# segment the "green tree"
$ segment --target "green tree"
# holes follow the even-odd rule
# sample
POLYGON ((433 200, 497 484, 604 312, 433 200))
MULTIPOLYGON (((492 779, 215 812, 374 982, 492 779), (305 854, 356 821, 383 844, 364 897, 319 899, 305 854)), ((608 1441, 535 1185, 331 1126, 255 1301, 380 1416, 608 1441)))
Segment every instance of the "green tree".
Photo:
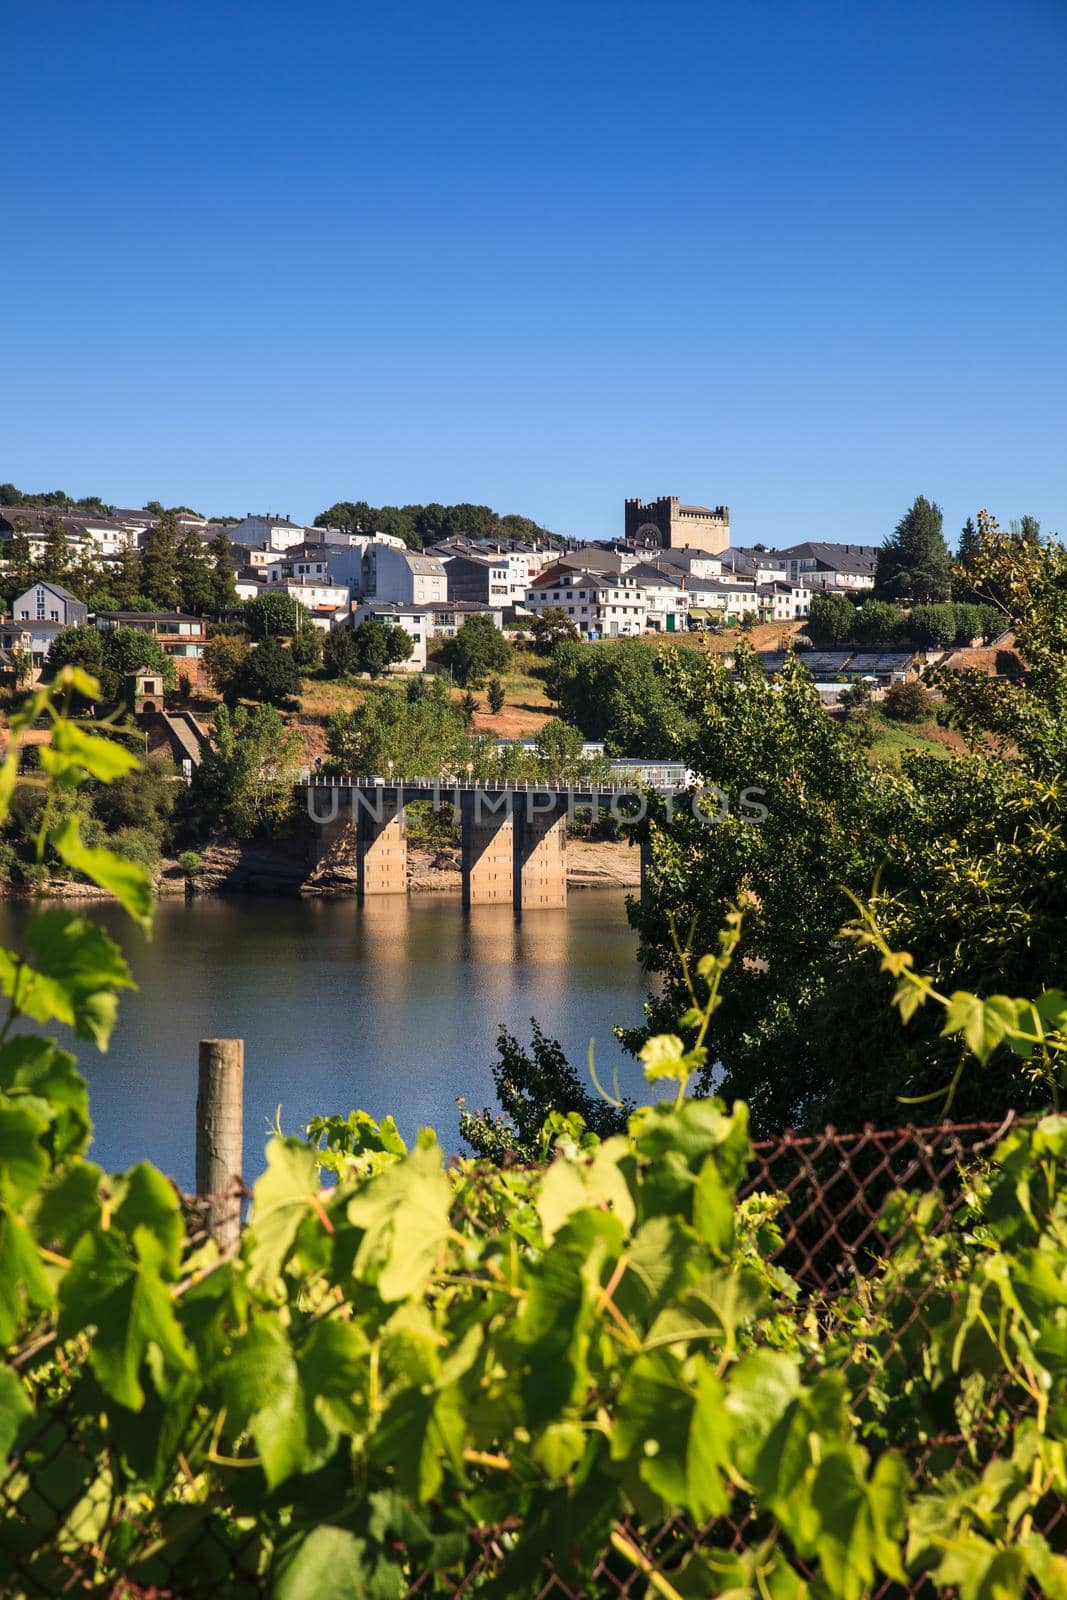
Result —
POLYGON ((300 671, 289 649, 274 638, 266 638, 250 651, 244 663, 240 681, 240 691, 251 698, 278 706, 299 693, 301 684, 300 671))
POLYGON ((204 616, 215 609, 216 590, 214 575, 202 537, 196 528, 188 528, 177 545, 176 572, 180 608, 191 615, 204 616))
POLYGON ((171 511, 162 515, 157 523, 147 529, 143 537, 140 567, 140 584, 156 609, 165 612, 177 611, 181 602, 178 568, 178 528, 176 516, 171 511))
POLYGON ((487 696, 490 712, 494 715, 499 715, 504 707, 506 699, 506 693, 503 682, 496 676, 489 680, 487 687, 487 696))
POLYGON ((217 634, 209 639, 204 649, 204 664, 208 679, 217 692, 227 701, 239 696, 250 651, 248 639, 244 634, 217 634))
POLYGON ((919 603, 938 603, 950 599, 952 584, 952 562, 943 534, 943 520, 941 507, 919 495, 878 552, 875 591, 878 598, 919 603))
POLYGON ((323 663, 326 674, 332 678, 344 677, 357 670, 356 661, 356 648, 352 629, 346 625, 340 625, 332 628, 325 638, 323 650, 323 663))
POLYGON ((536 754, 546 776, 558 782, 574 782, 581 776, 583 761, 582 753, 584 742, 581 730, 558 719, 551 719, 544 724, 535 737, 536 754))
POLYGON ((610 754, 664 759, 676 755, 692 731, 687 683, 700 664, 695 652, 676 647, 660 649, 634 639, 601 643, 564 642, 556 647, 546 673, 546 685, 564 720, 578 727, 587 739, 602 741, 610 754))
POLYGON ((854 603, 845 595, 839 592, 832 592, 825 594, 816 594, 812 597, 809 617, 806 623, 806 631, 813 644, 820 648, 831 648, 852 639, 856 634, 858 623, 858 614, 854 603))
POLYGON ((49 672, 53 675, 67 665, 81 668, 92 676, 99 678, 104 668, 104 642, 100 632, 93 624, 83 623, 62 629, 53 639, 48 658, 49 672))
POLYGON ((906 632, 916 646, 925 649, 943 649, 955 643, 958 629, 957 611, 954 605, 948 603, 932 605, 915 605, 908 614, 905 625, 906 632))
POLYGON ((242 841, 277 828, 290 820, 295 804, 294 780, 302 749, 298 733, 286 726, 274 706, 261 703, 251 708, 219 706, 215 720, 215 741, 194 773, 182 807, 187 821, 202 838, 222 830, 242 841))
MULTIPOLYGON (((870 952, 837 937, 855 898, 865 902, 877 884, 878 903, 898 947, 908 949, 935 981, 976 991, 1067 987, 1067 953, 1059 931, 1067 892, 1067 836, 1062 801, 1047 777, 1065 754, 1057 717, 1020 710, 1027 691, 1006 698, 960 683, 958 715, 976 726, 974 749, 942 760, 919 753, 903 757, 899 772, 870 766, 865 750, 824 709, 800 655, 788 659, 776 685, 769 682, 751 654, 739 650, 735 676, 715 661, 704 662, 691 686, 694 734, 676 752, 705 783, 704 801, 666 815, 663 801, 651 801, 649 893, 630 913, 640 934, 642 959, 663 977, 663 990, 650 1001, 650 1021, 684 1007, 685 982, 674 941, 691 938, 695 949, 707 948, 732 903, 749 903, 739 961, 730 970, 706 1045, 721 1093, 745 1099, 760 1133, 801 1126, 892 1124, 903 1115, 899 1097, 937 1095, 951 1081, 959 1054, 925 1010, 903 1031, 891 1026, 885 1007, 888 978, 870 952), (1001 703, 1015 754, 1010 762, 993 751, 977 725, 993 720, 1001 703)), ((1005 1054, 959 1094, 959 1114, 986 1117, 1035 1104, 1035 1088, 1024 1065, 1005 1054)))
POLYGON ((906 682, 894 684, 887 690, 883 704, 885 715, 894 720, 912 723, 920 723, 929 719, 932 709, 929 693, 920 681, 912 680, 906 682))
POLYGON ((62 584, 69 575, 71 560, 68 537, 65 524, 61 516, 57 513, 47 517, 43 524, 44 541, 41 558, 36 570, 39 577, 62 584))
POLYGON ((267 590, 245 604, 243 616, 251 638, 256 641, 272 637, 292 637, 305 626, 311 626, 307 609, 301 603, 284 591, 267 590))
POLYGON ((465 688, 480 688, 488 676, 506 672, 512 657, 512 647, 504 635, 486 614, 475 614, 467 618, 452 638, 446 641, 440 656, 445 665, 451 668, 456 683, 465 688))
POLYGON ((557 644, 569 640, 578 640, 579 631, 574 620, 561 607, 548 607, 538 614, 529 625, 534 648, 540 653, 547 656, 551 655, 557 644))
POLYGON ((464 770, 472 755, 460 710, 446 693, 432 692, 412 702, 401 688, 390 685, 377 688, 350 712, 337 711, 327 722, 327 746, 332 770, 353 773, 383 773, 390 768, 395 776, 402 778, 456 774, 464 770))
POLYGON ((239 603, 236 584, 233 544, 225 526, 219 526, 213 536, 209 547, 211 558, 213 595, 211 608, 217 616, 236 608, 239 603))
POLYGON ((460 704, 465 728, 469 729, 473 726, 473 721, 479 709, 479 703, 472 692, 467 691, 461 699, 460 704))
POLYGON ((868 646, 887 646, 895 641, 900 635, 903 618, 899 607, 887 601, 870 598, 856 611, 854 619, 854 635, 861 644, 868 646))
POLYGON ((131 611, 151 609, 153 603, 144 592, 141 567, 141 555, 135 544, 131 543, 123 547, 110 575, 114 604, 96 608, 131 611))
POLYGON ((310 623, 293 636, 290 646, 290 652, 294 661, 303 673, 312 670, 322 665, 324 645, 322 632, 310 623))
POLYGON ((139 670, 149 670, 160 674, 165 688, 174 688, 175 672, 173 659, 164 652, 159 642, 152 634, 134 627, 119 627, 104 634, 102 684, 106 697, 117 700, 124 694, 129 676, 139 670))
POLYGON ((633 1108, 632 1102, 612 1103, 589 1091, 567 1059, 559 1042, 546 1036, 535 1020, 529 1052, 503 1025, 497 1039, 498 1059, 491 1065, 494 1085, 503 1116, 487 1108, 477 1113, 468 1112, 461 1100, 460 1135, 477 1155, 496 1162, 507 1160, 537 1161, 545 1153, 542 1132, 550 1117, 578 1117, 586 1130, 603 1139, 624 1131, 633 1108))

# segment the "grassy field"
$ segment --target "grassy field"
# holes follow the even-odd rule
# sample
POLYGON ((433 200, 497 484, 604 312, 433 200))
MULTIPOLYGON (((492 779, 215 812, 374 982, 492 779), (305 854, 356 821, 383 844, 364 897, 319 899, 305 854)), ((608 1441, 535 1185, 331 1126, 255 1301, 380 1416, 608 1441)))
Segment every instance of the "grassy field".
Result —
POLYGON ((890 720, 875 709, 872 720, 876 737, 868 750, 868 758, 871 764, 899 768, 902 754, 912 751, 919 751, 940 759, 948 759, 954 743, 953 738, 933 723, 911 724, 890 720))

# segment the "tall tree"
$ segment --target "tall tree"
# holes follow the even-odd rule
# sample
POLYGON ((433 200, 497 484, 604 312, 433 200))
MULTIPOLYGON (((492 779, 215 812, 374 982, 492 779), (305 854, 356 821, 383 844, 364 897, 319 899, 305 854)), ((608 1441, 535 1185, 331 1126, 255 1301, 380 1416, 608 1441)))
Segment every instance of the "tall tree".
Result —
POLYGON ((141 583, 143 591, 155 606, 164 611, 172 611, 178 608, 181 600, 177 578, 177 521, 173 512, 166 512, 160 518, 159 522, 145 532, 141 560, 141 583))
POLYGON ((194 528, 189 528, 182 537, 177 548, 176 569, 181 608, 192 615, 203 616, 215 609, 215 575, 200 533, 194 528))
POLYGON ((875 591, 878 598, 919 602, 943 602, 951 597, 951 559, 943 534, 943 517, 941 507, 919 495, 898 524, 893 534, 878 551, 875 591))
POLYGON ((54 513, 45 519, 43 530, 45 538, 40 570, 41 576, 54 582, 62 582, 68 575, 70 567, 70 555, 68 537, 65 524, 60 516, 54 513))
POLYGON ((142 597, 141 555, 135 543, 130 542, 120 552, 112 584, 117 609, 126 610, 139 609, 138 603, 142 597))
POLYGON ((213 608, 217 615, 236 607, 239 602, 236 585, 233 543, 225 527, 219 527, 209 545, 212 560, 213 608))

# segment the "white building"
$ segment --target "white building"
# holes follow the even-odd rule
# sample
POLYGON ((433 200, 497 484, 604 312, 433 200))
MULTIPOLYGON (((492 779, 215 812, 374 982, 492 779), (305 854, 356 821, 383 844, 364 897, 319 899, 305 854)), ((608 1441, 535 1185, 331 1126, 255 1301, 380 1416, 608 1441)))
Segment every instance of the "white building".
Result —
POLYGON ((814 541, 808 541, 778 552, 787 564, 789 578, 795 582, 801 581, 807 588, 825 590, 842 589, 854 592, 873 589, 879 547, 856 544, 836 544, 814 541))
POLYGON ((658 564, 642 563, 628 569, 625 577, 640 586, 644 594, 647 611, 647 629, 659 632, 683 632, 687 630, 690 598, 682 573, 678 571, 672 572, 658 564))
POLYGON ((713 556, 706 551, 693 547, 680 547, 676 549, 664 549, 647 556, 643 564, 680 572, 692 578, 709 578, 721 575, 724 569, 723 563, 728 551, 719 556, 713 556))
POLYGON ((626 573, 609 573, 567 569, 558 563, 533 583, 527 593, 527 606, 535 615, 550 609, 559 609, 572 619, 583 638, 595 638, 639 635, 648 627, 648 604, 644 589, 626 573))
POLYGON ((437 557, 376 540, 369 541, 363 553, 361 591, 364 596, 382 602, 393 602, 408 606, 448 600, 448 588, 445 564, 437 557))
POLYGON ((282 551, 294 545, 304 543, 308 530, 301 525, 295 524, 288 518, 269 514, 249 514, 238 523, 227 530, 234 545, 247 546, 274 551, 282 551))

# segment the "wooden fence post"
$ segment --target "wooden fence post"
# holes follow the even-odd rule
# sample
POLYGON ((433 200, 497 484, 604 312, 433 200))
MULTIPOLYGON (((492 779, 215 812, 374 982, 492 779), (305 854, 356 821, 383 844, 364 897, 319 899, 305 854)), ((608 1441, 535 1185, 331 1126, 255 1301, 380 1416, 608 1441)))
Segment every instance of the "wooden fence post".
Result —
POLYGON ((198 1090, 196 1110, 196 1193, 210 1200, 205 1213, 208 1229, 225 1254, 236 1250, 240 1239, 241 1208, 240 1183, 243 1167, 243 1102, 244 1040, 240 1039, 200 1040, 198 1090))

